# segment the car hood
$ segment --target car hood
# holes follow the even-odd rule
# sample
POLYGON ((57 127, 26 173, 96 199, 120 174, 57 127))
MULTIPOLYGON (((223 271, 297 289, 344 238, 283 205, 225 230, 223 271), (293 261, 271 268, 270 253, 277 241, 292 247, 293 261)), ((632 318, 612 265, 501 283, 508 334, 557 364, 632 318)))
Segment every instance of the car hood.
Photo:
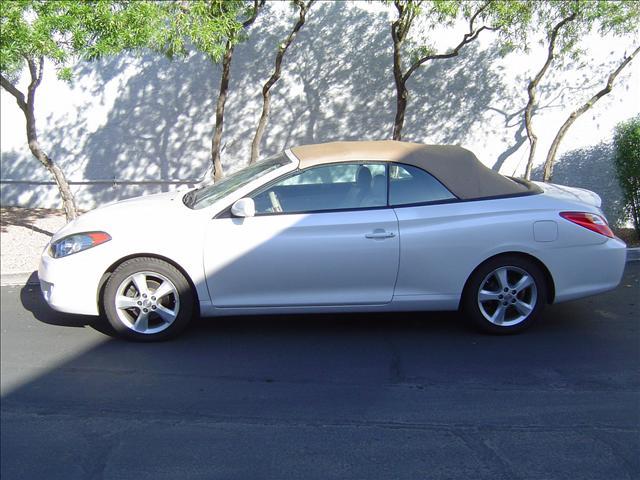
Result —
POLYGON ((105 231, 111 234, 115 230, 134 228, 138 230, 143 230, 145 226, 164 225, 172 225, 171 218, 175 216, 187 214, 192 211, 183 204, 181 199, 185 192, 177 192, 163 193, 133 198, 105 205, 85 213, 65 226, 53 236, 52 241, 70 234, 89 231, 105 231))
POLYGON ((594 192, 586 189, 561 185, 557 184, 540 182, 532 182, 541 188, 544 192, 544 194, 560 199, 576 202, 577 201, 593 207, 600 208, 602 202, 600 196, 594 192))

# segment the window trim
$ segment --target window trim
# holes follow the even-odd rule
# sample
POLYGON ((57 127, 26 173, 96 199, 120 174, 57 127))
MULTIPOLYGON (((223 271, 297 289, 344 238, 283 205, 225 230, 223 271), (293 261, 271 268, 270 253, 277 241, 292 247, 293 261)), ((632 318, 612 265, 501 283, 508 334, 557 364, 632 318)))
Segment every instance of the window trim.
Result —
MULTIPOLYGON (((278 215, 293 215, 323 213, 350 212, 354 211, 377 210, 389 209, 408 208, 470 202, 515 198, 541 194, 543 191, 533 183, 519 180, 521 179, 511 179, 530 187, 529 191, 477 198, 461 199, 452 192, 436 177, 426 170, 416 166, 397 162, 378 160, 363 160, 348 162, 330 162, 323 164, 311 166, 303 169, 297 168, 263 185, 248 193, 242 198, 251 197, 257 193, 259 189, 266 189, 275 184, 292 176, 317 167, 338 164, 384 164, 387 181, 387 201, 385 206, 348 208, 340 209, 324 209, 309 211, 287 212, 276 212, 256 214, 255 217, 262 217, 278 215), (390 205, 390 165, 408 166, 416 168, 428 174, 442 185, 454 198, 448 199, 397 205, 390 205)), ((213 218, 215 219, 224 218, 236 218, 231 213, 233 202, 229 206, 225 208, 213 218)))
MULTIPOLYGON (((370 165, 383 165, 385 168, 385 173, 387 180, 387 196, 385 205, 370 207, 358 207, 348 208, 330 209, 308 210, 302 211, 280 212, 256 213, 254 217, 261 217, 279 215, 295 215, 317 213, 328 213, 386 209, 393 208, 389 206, 389 175, 389 162, 377 160, 360 160, 351 162, 332 162, 324 164, 315 165, 302 169, 297 169, 287 173, 257 188, 244 197, 252 197, 278 183, 296 175, 302 174, 304 172, 316 168, 333 165, 361 165, 365 164, 370 165)), ((213 218, 237 218, 230 214, 233 203, 213 218)))

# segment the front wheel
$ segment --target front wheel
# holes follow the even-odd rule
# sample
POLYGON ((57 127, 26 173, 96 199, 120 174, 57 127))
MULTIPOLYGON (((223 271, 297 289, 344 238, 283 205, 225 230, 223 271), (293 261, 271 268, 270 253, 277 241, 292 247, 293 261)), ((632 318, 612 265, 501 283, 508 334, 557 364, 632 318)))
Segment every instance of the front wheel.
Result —
POLYGON ((142 257, 125 261, 110 276, 104 289, 103 302, 104 311, 109 322, 119 335, 137 341, 157 341, 170 339, 178 335, 187 325, 191 319, 194 299, 190 284, 182 273, 172 265, 156 258, 142 257))
POLYGON ((463 295, 462 307, 464 313, 482 330, 490 333, 505 334, 518 332, 531 325, 547 302, 547 288, 544 274, 538 265, 528 259, 516 256, 502 256, 490 260, 478 268, 471 277, 463 295))

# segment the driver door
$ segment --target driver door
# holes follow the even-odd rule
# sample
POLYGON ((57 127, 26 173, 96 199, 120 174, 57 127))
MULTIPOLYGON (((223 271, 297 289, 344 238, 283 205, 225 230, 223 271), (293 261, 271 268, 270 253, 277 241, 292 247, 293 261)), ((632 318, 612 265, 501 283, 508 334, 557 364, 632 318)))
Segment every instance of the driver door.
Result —
POLYGON ((219 218, 211 220, 207 232, 204 262, 208 288, 215 307, 239 307, 332 306, 366 304, 384 304, 391 301, 399 263, 398 221, 393 210, 387 207, 386 167, 382 164, 341 163, 312 168, 294 174, 253 194, 257 216, 245 218, 219 218))

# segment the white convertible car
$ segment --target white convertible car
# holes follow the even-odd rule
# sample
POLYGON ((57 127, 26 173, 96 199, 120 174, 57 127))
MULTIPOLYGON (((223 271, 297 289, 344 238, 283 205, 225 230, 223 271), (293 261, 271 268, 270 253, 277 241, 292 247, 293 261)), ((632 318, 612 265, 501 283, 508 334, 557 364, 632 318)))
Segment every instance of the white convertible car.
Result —
POLYGON ((460 310, 484 330, 495 333, 516 333, 532 323, 545 304, 561 302, 614 289, 621 280, 626 257, 625 244, 613 235, 600 208, 600 197, 588 190, 524 181, 505 177, 483 166, 470 151, 454 146, 432 146, 390 141, 372 142, 341 142, 296 147, 244 169, 214 184, 185 192, 174 192, 126 200, 88 212, 58 231, 43 254, 38 274, 45 299, 56 311, 105 316, 119 334, 134 340, 163 340, 179 334, 197 312, 204 316, 320 312, 460 310))

